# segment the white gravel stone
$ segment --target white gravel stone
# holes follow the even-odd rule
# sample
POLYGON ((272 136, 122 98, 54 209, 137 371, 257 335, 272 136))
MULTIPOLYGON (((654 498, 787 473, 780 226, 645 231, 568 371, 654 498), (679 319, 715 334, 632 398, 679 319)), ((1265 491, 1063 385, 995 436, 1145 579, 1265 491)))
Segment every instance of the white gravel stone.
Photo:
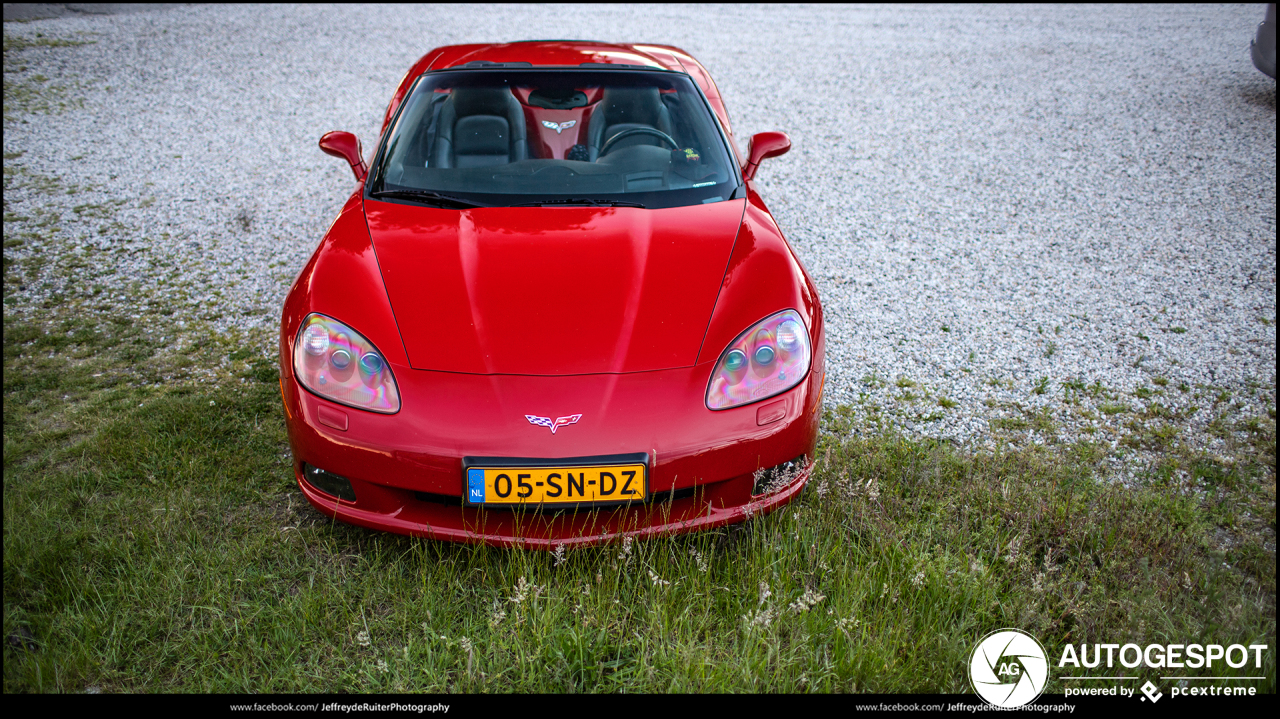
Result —
MULTIPOLYGON (((180 317, 221 316, 220 323, 265 335, 276 325, 283 295, 353 186, 347 167, 316 148, 318 136, 334 128, 355 131, 371 154, 389 94, 413 60, 437 45, 560 37, 675 44, 698 56, 716 78, 742 144, 755 132, 781 129, 793 138, 792 153, 764 164, 759 180, 763 194, 818 286, 827 311, 828 404, 851 403, 915 434, 993 446, 993 422, 1047 409, 1057 429, 1004 433, 996 443, 1123 437, 1129 415, 1099 413, 1103 404, 1203 409, 1184 422, 1187 442, 1207 447, 1203 425, 1226 410, 1228 420, 1275 416, 1276 148, 1275 82, 1252 68, 1247 47, 1263 12, 1257 7, 770 7, 609 5, 516 7, 196 6, 115 16, 70 17, 4 25, 7 36, 90 40, 75 47, 32 47, 6 60, 6 83, 42 76, 84 104, 57 114, 28 114, 5 121, 6 166, 93 189, 55 197, 27 186, 6 191, 5 212, 30 215, 42 206, 71 213, 52 238, 110 251, 91 255, 120 303, 131 301, 125 282, 138 280, 180 317), (118 203, 110 220, 80 217, 72 208, 87 203, 118 203), (1105 388, 1074 405, 1064 402, 1066 381, 1105 388), (1213 408, 1211 396, 1225 390, 1230 398, 1213 408)), ((62 289, 53 276, 6 299, 6 313, 21 313, 62 289)), ((43 251, 27 245, 5 255, 43 251)))

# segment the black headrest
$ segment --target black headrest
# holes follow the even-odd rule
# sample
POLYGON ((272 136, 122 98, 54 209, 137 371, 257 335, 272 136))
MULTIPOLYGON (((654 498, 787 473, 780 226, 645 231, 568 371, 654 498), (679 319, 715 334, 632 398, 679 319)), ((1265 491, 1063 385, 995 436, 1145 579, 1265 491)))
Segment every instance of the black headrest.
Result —
POLYGON ((506 116, 510 105, 510 101, 513 97, 507 88, 455 88, 451 94, 451 100, 457 117, 473 115, 491 115, 506 116))
POLYGON ((603 94, 602 103, 606 120, 610 125, 620 123, 634 123, 658 126, 662 104, 657 87, 645 88, 607 88, 603 94))
POLYGON ((584 93, 573 88, 541 88, 531 92, 528 101, 530 105, 546 109, 570 109, 587 105, 589 101, 584 93))

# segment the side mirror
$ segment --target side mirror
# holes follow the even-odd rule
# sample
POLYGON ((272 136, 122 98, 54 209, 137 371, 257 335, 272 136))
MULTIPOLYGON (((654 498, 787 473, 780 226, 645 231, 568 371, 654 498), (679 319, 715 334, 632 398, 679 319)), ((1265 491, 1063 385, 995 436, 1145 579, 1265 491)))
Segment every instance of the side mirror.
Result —
POLYGON ((791 141, 785 133, 779 132, 763 132, 752 136, 748 146, 748 159, 743 171, 744 180, 752 180, 757 172, 759 164, 763 159, 779 156, 789 151, 791 147, 791 141))
POLYGON ((360 140, 353 134, 348 132, 334 131, 321 136, 319 143, 320 149, 327 154, 344 159, 349 163, 357 181, 363 181, 367 174, 367 167, 362 157, 360 140))

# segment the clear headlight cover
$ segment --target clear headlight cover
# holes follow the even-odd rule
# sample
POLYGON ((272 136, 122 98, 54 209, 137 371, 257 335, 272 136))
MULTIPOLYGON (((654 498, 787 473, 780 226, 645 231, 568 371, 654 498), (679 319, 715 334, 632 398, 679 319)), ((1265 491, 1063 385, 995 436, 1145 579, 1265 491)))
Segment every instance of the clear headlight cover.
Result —
POLYGON ((351 328, 327 316, 312 312, 303 322, 293 352, 293 366, 295 375, 301 384, 313 393, 343 405, 379 413, 396 413, 400 408, 400 399, 391 369, 373 344, 351 328))
POLYGON ((706 406, 714 411, 751 403, 783 392, 797 385, 807 374, 812 359, 808 331, 798 313, 793 310, 785 310, 760 321, 736 338, 723 352, 713 371, 706 395, 706 406))

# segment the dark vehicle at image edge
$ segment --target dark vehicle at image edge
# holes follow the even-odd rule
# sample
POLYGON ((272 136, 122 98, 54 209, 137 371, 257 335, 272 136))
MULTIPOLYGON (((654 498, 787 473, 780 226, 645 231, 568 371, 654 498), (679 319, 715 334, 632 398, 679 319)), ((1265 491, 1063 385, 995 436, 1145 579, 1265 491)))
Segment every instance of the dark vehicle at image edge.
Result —
POLYGON ((1257 69, 1274 79, 1276 75, 1276 3, 1268 4, 1264 21, 1258 27, 1255 38, 1251 43, 1251 54, 1253 63, 1257 69))

